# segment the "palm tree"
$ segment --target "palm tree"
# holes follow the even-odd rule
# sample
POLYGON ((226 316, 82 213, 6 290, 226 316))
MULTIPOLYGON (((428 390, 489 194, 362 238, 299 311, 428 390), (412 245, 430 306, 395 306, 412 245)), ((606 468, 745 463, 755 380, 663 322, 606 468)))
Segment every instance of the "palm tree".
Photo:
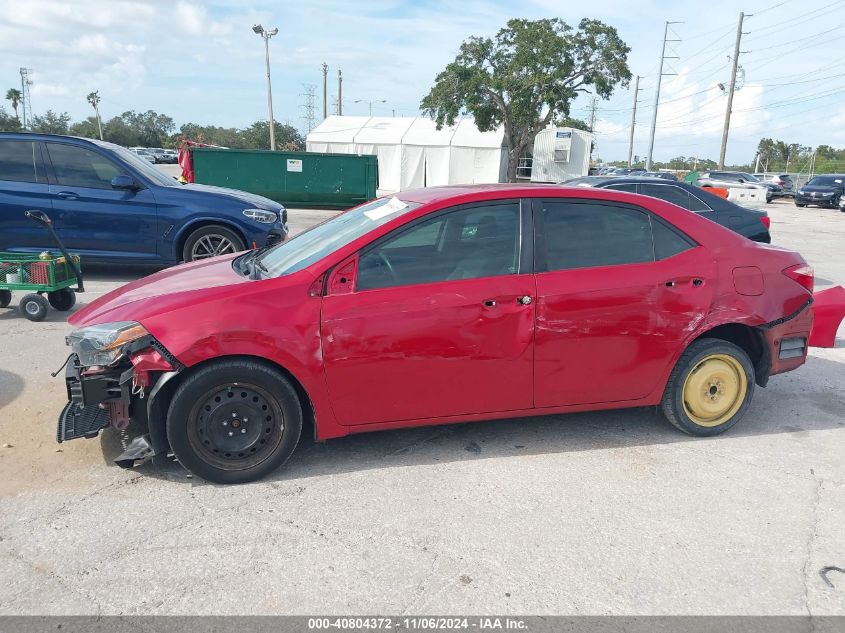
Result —
POLYGON ((7 91, 5 98, 11 102, 16 117, 20 119, 18 112, 18 107, 22 99, 22 92, 15 88, 12 88, 7 91))

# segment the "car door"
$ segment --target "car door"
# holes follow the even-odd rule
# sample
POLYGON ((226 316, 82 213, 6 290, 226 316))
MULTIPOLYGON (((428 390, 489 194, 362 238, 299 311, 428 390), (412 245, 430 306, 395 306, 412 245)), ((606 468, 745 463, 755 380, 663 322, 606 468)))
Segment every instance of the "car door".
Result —
POLYGON ((686 236, 640 207, 603 201, 548 199, 535 201, 535 219, 537 230, 537 316, 535 338, 535 406, 542 407, 634 400, 650 394, 689 331, 708 313, 711 302, 715 265, 709 253, 686 236))
POLYGON ((49 247, 55 247, 48 233, 39 225, 24 216, 24 211, 31 210, 50 211, 50 196, 39 143, 34 141, 3 139, 0 143, 0 250, 13 251, 39 251, 49 247))
POLYGON ((380 239, 334 270, 323 301, 321 330, 325 372, 333 409, 341 425, 355 425, 526 409, 532 406, 534 303, 535 286, 530 267, 532 244, 530 238, 530 210, 518 200, 455 207, 427 216, 380 239))
POLYGON ((87 148, 65 143, 50 142, 45 144, 52 170, 49 188, 52 200, 54 226, 67 248, 84 254, 117 260, 153 261, 157 259, 158 239, 156 202, 151 190, 140 183, 138 190, 116 189, 110 185, 116 175, 130 175, 127 169, 104 153, 87 148))

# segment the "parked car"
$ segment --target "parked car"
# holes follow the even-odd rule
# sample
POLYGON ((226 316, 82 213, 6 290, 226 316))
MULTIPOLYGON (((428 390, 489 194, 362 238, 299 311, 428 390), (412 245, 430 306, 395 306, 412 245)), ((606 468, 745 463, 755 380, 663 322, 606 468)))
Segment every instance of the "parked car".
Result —
POLYGON ((640 175, 645 174, 646 170, 639 168, 615 168, 611 174, 615 176, 640 175))
POLYGON ((623 191, 660 198, 707 218, 732 230, 754 241, 770 243, 770 219, 767 212, 762 210, 744 208, 730 201, 710 193, 704 189, 682 182, 673 182, 649 178, 583 177, 567 181, 564 186, 586 186, 623 191))
POLYGON ((845 192, 845 175, 839 174, 815 176, 799 189, 794 196, 795 205, 799 207, 814 205, 838 208, 845 192))
POLYGON ((751 242, 717 224, 662 200, 610 190, 548 186, 480 185, 411 190, 359 206, 270 249, 215 258, 165 270, 96 299, 69 319, 78 329, 67 338, 73 353, 66 372, 69 401, 59 420, 58 439, 93 436, 111 422, 123 426, 127 414, 147 431, 131 441, 118 462, 124 465, 171 451, 194 474, 218 483, 245 482, 265 476, 287 460, 298 443, 305 419, 313 422, 318 441, 373 430, 639 406, 660 406, 668 421, 687 434, 709 436, 728 430, 748 411, 756 385, 765 386, 772 375, 796 369, 805 362, 812 317, 813 272, 798 253, 751 242))
POLYGON ((771 183, 782 188, 781 196, 790 196, 793 194, 794 184, 789 174, 783 174, 768 176, 765 174, 754 174, 759 180, 765 183, 771 183))
POLYGON ((177 150, 173 149, 164 149, 162 155, 162 159, 160 162, 167 164, 176 164, 178 161, 178 154, 177 150))
POLYGON ((63 136, 40 134, 0 133, 0 251, 40 252, 51 247, 49 236, 24 217, 24 211, 34 209, 45 211, 52 218, 55 229, 69 250, 79 253, 87 261, 104 261, 140 264, 166 265, 237 251, 283 238, 286 234, 286 211, 282 205, 263 197, 235 190, 199 185, 183 185, 125 148, 101 141, 63 136))
POLYGON ((157 163, 154 155, 149 149, 141 147, 134 147, 129 149, 130 151, 148 162, 153 163, 157 163))
POLYGON ((771 202, 775 195, 775 184, 761 182, 752 175, 744 172, 718 171, 708 171, 700 174, 696 182, 698 186, 703 188, 714 187, 741 187, 753 189, 760 189, 764 190, 766 202, 771 202))
POLYGON ((658 172, 647 172, 640 175, 656 178, 660 178, 666 180, 674 181, 678 181, 678 178, 674 174, 667 172, 662 172, 656 171, 658 172))

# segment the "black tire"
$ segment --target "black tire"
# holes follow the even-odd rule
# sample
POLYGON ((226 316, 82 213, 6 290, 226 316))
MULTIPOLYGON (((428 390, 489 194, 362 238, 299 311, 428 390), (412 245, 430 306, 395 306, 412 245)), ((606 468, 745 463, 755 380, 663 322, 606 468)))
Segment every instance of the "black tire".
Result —
POLYGON ((35 322, 44 321, 49 310, 49 305, 47 299, 38 294, 33 293, 24 296, 20 301, 19 306, 22 313, 28 320, 35 322))
POLYGON ((55 309, 59 311, 69 311, 75 306, 76 300, 76 293, 68 287, 60 290, 48 293, 47 297, 50 305, 55 309))
POLYGON ((175 392, 168 411, 166 429, 170 445, 179 462, 193 474, 212 482, 222 484, 238 484, 260 479, 278 468, 290 457, 299 441, 303 416, 297 393, 285 377, 270 366, 248 359, 219 360, 201 368, 188 376, 175 392))
POLYGON ((188 237, 185 242, 182 255, 183 261, 189 262, 210 257, 243 251, 246 248, 243 239, 230 229, 219 225, 207 225, 194 230, 188 237))
POLYGON ((745 351, 733 343, 718 339, 700 339, 689 346, 679 359, 669 378, 662 401, 662 410, 668 421, 681 431, 695 436, 710 436, 719 434, 729 429, 741 419, 747 410, 753 397, 755 382, 755 371, 750 359, 745 351), (699 401, 688 402, 685 393, 691 394, 691 399, 703 388, 699 401), (712 407, 713 418, 704 417, 709 411, 702 412, 702 408, 712 407), (731 383, 736 380, 737 390, 731 389, 731 383), (696 413, 703 413, 701 418, 696 413))
POLYGON ((7 290, 0 290, 0 308, 4 308, 9 306, 11 302, 12 296, 11 291, 7 290))
POLYGON ((797 207, 801 207, 801 208, 805 207, 805 204, 797 202, 795 202, 795 206, 797 207))

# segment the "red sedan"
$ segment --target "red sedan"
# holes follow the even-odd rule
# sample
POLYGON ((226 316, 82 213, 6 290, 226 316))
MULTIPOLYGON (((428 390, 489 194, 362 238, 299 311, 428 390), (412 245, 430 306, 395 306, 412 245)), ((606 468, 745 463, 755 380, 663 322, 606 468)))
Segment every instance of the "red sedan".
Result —
POLYGON ((566 412, 660 405, 670 423, 691 435, 717 435, 734 425, 747 411, 756 385, 764 387, 771 375, 793 370, 805 362, 812 317, 813 272, 797 253, 751 241, 693 213, 658 199, 614 191, 543 186, 486 185, 415 190, 361 205, 272 248, 216 258, 168 269, 109 293, 77 312, 69 321, 80 328, 67 338, 74 351, 66 372, 69 400, 59 420, 58 440, 95 436, 109 424, 123 429, 132 419, 147 427, 118 461, 125 466, 172 450, 185 468, 208 480, 227 483, 253 481, 282 465, 296 448, 305 420, 312 420, 318 441, 373 430, 566 412))

